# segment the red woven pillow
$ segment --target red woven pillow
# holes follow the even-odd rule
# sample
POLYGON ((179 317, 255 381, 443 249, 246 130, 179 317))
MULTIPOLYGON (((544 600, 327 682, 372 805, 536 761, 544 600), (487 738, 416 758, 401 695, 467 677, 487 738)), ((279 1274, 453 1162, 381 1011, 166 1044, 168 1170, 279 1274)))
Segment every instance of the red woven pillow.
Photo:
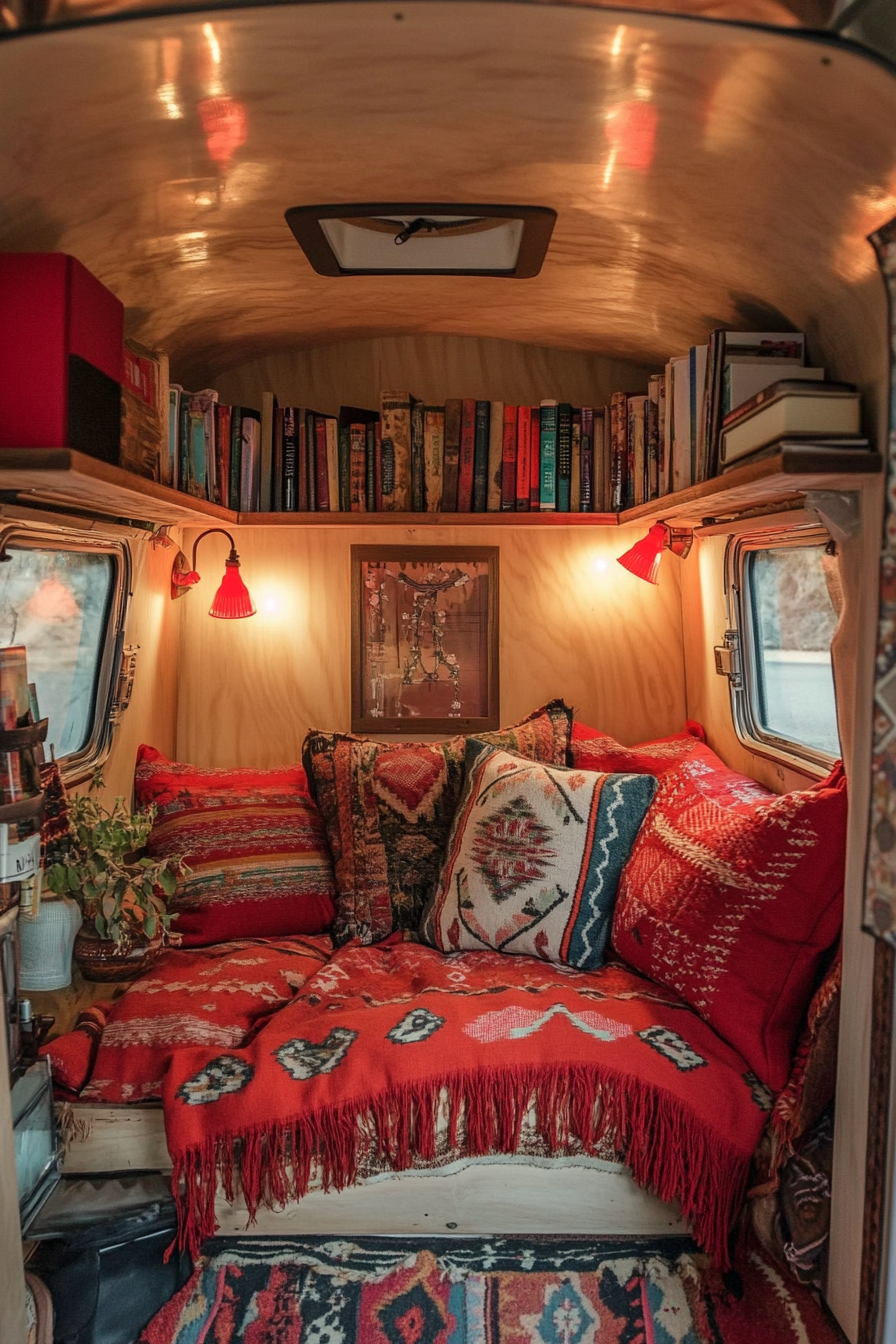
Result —
POLYGON ((140 806, 156 805, 157 815, 146 849, 154 859, 183 853, 191 871, 179 884, 169 908, 178 914, 172 930, 181 935, 184 947, 200 946, 242 937, 275 937, 323 932, 331 926, 334 914, 334 886, 332 864, 321 817, 309 793, 305 772, 300 765, 275 770, 205 769, 168 760, 151 746, 139 747, 135 777, 135 795, 140 806))
POLYGON ((573 722, 570 747, 573 765, 578 768, 614 773, 648 773, 659 774, 686 759, 694 747, 706 741, 702 725, 692 721, 688 722, 686 731, 664 738, 630 747, 624 746, 611 737, 576 720, 573 722))
MULTIPOLYGON (((338 896, 334 938, 339 943, 356 936, 366 943, 376 942, 395 931, 418 929, 425 905, 435 890, 448 837, 463 786, 466 739, 462 735, 437 743, 383 743, 348 734, 311 731, 304 740, 303 759, 326 825, 335 868, 338 896)), ((510 728, 478 734, 477 738, 546 764, 566 766, 572 714, 562 701, 556 699, 510 728)))
POLYGON ((611 944, 631 965, 680 994, 743 1056, 757 1076, 777 1091, 786 1083, 796 1034, 814 988, 821 960, 838 935, 841 923, 847 808, 845 777, 839 765, 819 786, 778 796, 763 791, 751 794, 741 776, 709 769, 703 745, 678 767, 665 773, 621 878, 611 944))

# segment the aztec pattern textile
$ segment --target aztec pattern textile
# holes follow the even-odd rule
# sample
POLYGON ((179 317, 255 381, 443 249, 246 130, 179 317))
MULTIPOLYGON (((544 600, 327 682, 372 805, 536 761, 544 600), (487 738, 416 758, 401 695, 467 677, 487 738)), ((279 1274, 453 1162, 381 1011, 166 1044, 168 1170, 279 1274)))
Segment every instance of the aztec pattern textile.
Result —
POLYGON ((787 1085, 775 1100, 766 1130, 753 1161, 753 1183, 746 1207, 753 1232, 764 1249, 789 1269, 799 1281, 819 1286, 823 1280, 829 1230, 831 1189, 832 1106, 836 1083, 841 975, 841 960, 839 951, 811 1002, 787 1085))
POLYGON ((454 1128, 464 1116, 468 1156, 515 1152, 525 1115, 533 1107, 537 1128, 552 1151, 565 1152, 566 1136, 575 1136, 586 1153, 597 1152, 608 1135, 637 1182, 669 1201, 678 1200, 700 1243, 724 1262, 729 1228, 744 1192, 750 1159, 764 1127, 767 1103, 742 1059, 677 997, 618 964, 585 973, 527 958, 484 952, 441 953, 421 945, 389 943, 344 946, 242 1049, 189 1048, 177 1051, 162 1084, 168 1146, 174 1162, 182 1244, 193 1253, 214 1230, 214 1197, 219 1176, 230 1199, 236 1174, 249 1209, 306 1193, 313 1164, 320 1171, 324 1187, 342 1189, 355 1181, 365 1128, 376 1135, 381 1153, 395 1171, 410 1169, 415 1153, 427 1161, 435 1154, 438 1104, 443 1088, 450 1098, 449 1145, 456 1144, 454 1128))
POLYGON ((602 962, 620 875, 657 784, 650 775, 607 774, 539 764, 471 739, 467 744, 464 789, 452 829, 438 887, 420 928, 424 940, 444 951, 481 948, 534 956, 586 970, 596 969, 602 962))
MULTIPOLYGON (((243 1045, 267 1018, 291 998, 329 958, 332 944, 327 936, 273 940, 243 940, 211 948, 163 951, 150 971, 134 982, 109 1010, 89 1083, 81 1090, 81 1101, 120 1103, 157 1099, 160 1095, 160 1081, 175 1051, 191 1046, 222 1049, 243 1045)), ((68 1035, 44 1048, 51 1057, 66 1045, 68 1035)))
POLYGON ((712 793, 712 777, 691 771, 690 759, 664 775, 621 880, 612 933, 613 948, 634 967, 680 994, 744 1057, 761 1080, 777 1091, 786 1084, 796 1037, 825 956, 838 937, 841 925, 847 814, 846 782, 840 765, 818 786, 752 802, 727 802, 712 793))
POLYGON ((890 419, 888 427, 888 465, 886 481, 883 550, 880 560, 878 630, 876 655, 870 823, 865 888, 865 928, 896 946, 896 466, 896 419, 892 409, 896 399, 896 225, 890 223, 871 237, 890 296, 890 419))
MULTIPOLYGON (((368 944, 397 931, 417 930, 424 907, 435 889, 449 832, 463 785, 465 738, 459 735, 444 742, 384 744, 352 735, 311 731, 304 741, 303 760, 325 822, 335 867, 338 896, 334 936, 338 944, 356 936, 368 944)), ((572 712, 557 699, 510 728, 478 735, 480 739, 540 762, 566 765, 572 712)))
POLYGON ((300 765, 276 770, 208 770, 168 760, 151 747, 139 748, 135 777, 136 801, 144 807, 154 804, 158 813, 146 849, 154 859, 183 854, 191 871, 181 881, 169 908, 179 916, 172 927, 186 947, 206 945, 234 938, 317 934, 329 928, 334 916, 332 864, 320 815, 309 793, 305 773, 300 765))
POLYGON ((701 725, 689 722, 690 732, 632 747, 623 746, 611 738, 575 723, 573 727, 571 750, 573 765, 579 768, 612 772, 647 773, 662 776, 665 772, 685 765, 691 778, 699 781, 701 792, 727 806, 750 805, 777 797, 773 792, 749 777, 732 770, 703 742, 701 725))
POLYGON ((784 1282, 776 1268, 755 1250, 742 1252, 734 1269, 720 1274, 689 1242, 672 1239, 657 1241, 493 1237, 473 1240, 383 1238, 283 1240, 268 1238, 211 1241, 191 1279, 145 1328, 140 1344, 341 1344, 839 1344, 841 1337, 809 1290, 784 1282))

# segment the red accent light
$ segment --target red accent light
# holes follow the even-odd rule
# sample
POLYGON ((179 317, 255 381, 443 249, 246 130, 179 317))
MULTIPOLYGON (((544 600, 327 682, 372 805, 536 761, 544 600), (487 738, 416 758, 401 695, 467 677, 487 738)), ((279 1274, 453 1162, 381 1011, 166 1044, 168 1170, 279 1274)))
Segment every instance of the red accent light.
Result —
POLYGON ((227 168, 233 155, 246 141, 248 133, 246 107, 231 97, 226 96, 217 98, 208 98, 199 102, 197 106, 210 158, 223 169, 227 168))
POLYGON ((651 527, 647 535, 626 552, 618 558, 618 562, 631 573, 642 579, 655 585, 658 580, 658 574, 663 551, 667 544, 669 531, 665 524, 657 523, 651 527))
POLYGON ((238 559, 228 559, 225 563, 225 573, 209 611, 209 616, 225 619, 239 619, 256 615, 256 609, 239 572, 240 567, 238 559))

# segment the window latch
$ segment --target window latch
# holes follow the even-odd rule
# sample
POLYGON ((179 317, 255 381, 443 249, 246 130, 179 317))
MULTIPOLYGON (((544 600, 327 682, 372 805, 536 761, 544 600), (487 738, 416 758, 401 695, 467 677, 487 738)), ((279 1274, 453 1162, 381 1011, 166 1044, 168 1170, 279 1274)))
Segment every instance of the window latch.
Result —
POLYGON ((133 690, 139 645, 126 645, 122 650, 119 673, 109 712, 109 720, 112 725, 117 725, 129 706, 133 690))
POLYGON ((724 636, 724 644, 714 647, 715 666, 717 675, 727 676, 733 689, 740 689, 742 685, 741 661, 738 632, 734 630, 726 630, 724 636))

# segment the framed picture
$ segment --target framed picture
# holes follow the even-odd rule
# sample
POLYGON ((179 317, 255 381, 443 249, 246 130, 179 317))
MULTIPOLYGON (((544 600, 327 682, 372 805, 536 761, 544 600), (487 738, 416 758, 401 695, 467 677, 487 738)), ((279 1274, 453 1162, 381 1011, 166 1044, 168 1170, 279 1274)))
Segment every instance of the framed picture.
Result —
POLYGON ((391 733, 467 733, 498 727, 498 548, 451 546, 352 546, 352 731, 379 735, 391 733))

